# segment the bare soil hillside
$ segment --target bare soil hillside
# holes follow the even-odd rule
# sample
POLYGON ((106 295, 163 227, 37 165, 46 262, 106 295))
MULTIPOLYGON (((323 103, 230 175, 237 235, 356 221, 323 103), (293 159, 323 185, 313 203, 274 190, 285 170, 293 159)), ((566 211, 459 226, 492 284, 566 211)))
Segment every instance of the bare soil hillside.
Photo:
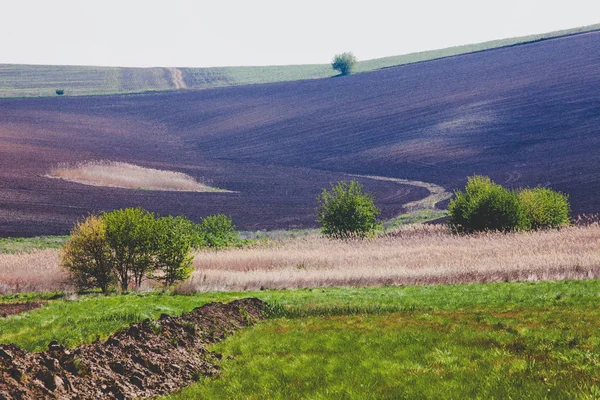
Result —
MULTIPOLYGON (((463 185, 468 174, 485 174, 510 187, 547 185, 570 194, 574 212, 597 212, 600 208, 600 135, 600 32, 590 33, 337 78, 223 88, 115 96, 12 99, 0 99, 0 233, 6 236, 65 233, 74 220, 92 211, 137 205, 162 213, 185 214, 192 218, 219 212, 230 213, 241 229, 314 227, 315 197, 323 187, 351 173, 431 182, 452 190, 463 185), (111 188, 98 188, 44 178, 47 171, 60 162, 79 162, 92 159, 119 161, 152 168, 183 172, 210 186, 232 191, 228 193, 163 193, 111 188)), ((428 190, 387 181, 359 178, 376 197, 387 218, 402 211, 401 205, 425 197, 428 190)))

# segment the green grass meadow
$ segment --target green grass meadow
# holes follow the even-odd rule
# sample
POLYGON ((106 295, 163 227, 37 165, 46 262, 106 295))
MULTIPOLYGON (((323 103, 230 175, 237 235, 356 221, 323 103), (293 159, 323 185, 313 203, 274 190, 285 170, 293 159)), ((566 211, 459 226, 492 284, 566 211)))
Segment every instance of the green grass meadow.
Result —
MULTIPOLYGON (((236 334, 210 349, 224 354, 221 374, 214 378, 203 378, 168 399, 225 398, 237 399, 284 398, 338 399, 349 398, 498 398, 598 398, 600 394, 600 281, 580 281, 365 288, 341 288, 233 293, 210 293, 187 296, 158 293, 104 296, 90 295, 74 299, 49 300, 43 308, 0 320, 0 342, 17 344, 31 351, 43 350, 52 339, 71 347, 101 339, 134 322, 157 317, 162 313, 176 315, 211 301, 229 301, 244 297, 258 297, 272 305, 269 319, 236 334)), ((0 297, 0 301, 37 300, 34 295, 0 297)))
POLYGON ((30 252, 35 250, 48 249, 58 249, 62 247, 68 238, 68 236, 38 236, 40 237, 24 238, 0 238, 0 253, 9 254, 24 252, 30 252))

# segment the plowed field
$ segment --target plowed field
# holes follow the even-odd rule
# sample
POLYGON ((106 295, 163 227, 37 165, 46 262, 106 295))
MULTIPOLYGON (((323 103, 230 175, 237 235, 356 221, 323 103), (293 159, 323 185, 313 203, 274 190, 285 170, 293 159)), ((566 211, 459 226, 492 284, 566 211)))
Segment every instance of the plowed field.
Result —
MULTIPOLYGON (((320 189, 350 173, 433 182, 450 190, 463 185, 467 175, 483 173, 508 186, 545 185, 570 193, 574 213, 600 211, 600 135, 600 33, 596 32, 337 78, 212 89, 114 96, 12 99, 0 99, 0 233, 6 236, 66 233, 74 220, 92 211, 137 205, 162 213, 185 214, 192 218, 219 212, 231 214, 240 229, 314 227, 314 200, 320 189), (95 159, 122 161, 153 168, 181 171, 209 185, 236 193, 175 193, 92 187, 42 177, 48 169, 60 162, 75 162, 95 159)), ((373 191, 386 218, 401 212, 401 204, 427 196, 427 189, 361 177, 368 190, 373 191)))

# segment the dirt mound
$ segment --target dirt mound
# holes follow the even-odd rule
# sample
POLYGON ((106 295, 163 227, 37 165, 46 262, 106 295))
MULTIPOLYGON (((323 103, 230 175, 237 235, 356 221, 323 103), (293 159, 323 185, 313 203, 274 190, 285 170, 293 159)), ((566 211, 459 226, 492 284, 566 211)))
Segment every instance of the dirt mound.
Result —
POLYGON ((207 304, 179 317, 162 316, 156 321, 149 320, 133 325, 127 330, 113 335, 105 342, 99 342, 73 349, 67 349, 55 342, 50 344, 47 351, 39 353, 29 353, 13 345, 0 345, 0 399, 122 399, 151 397, 171 392, 197 379, 202 375, 212 375, 218 371, 216 363, 220 355, 206 350, 206 346, 220 340, 238 329, 250 325, 264 317, 264 302, 257 299, 243 299, 227 304, 215 303, 207 304))
POLYGON ((10 315, 19 314, 28 311, 41 307, 44 304, 40 302, 30 302, 28 303, 1 304, 0 305, 0 318, 8 317, 6 316, 10 315))

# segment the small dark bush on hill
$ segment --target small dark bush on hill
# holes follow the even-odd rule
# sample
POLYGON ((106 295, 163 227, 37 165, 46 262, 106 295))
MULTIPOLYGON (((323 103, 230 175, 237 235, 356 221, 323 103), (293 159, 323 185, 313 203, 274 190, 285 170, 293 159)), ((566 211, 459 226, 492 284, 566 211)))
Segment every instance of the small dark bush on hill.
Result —
POLYGON ((56 89, 56 95, 64 95, 65 92, 64 89, 56 89))
POLYGON ((345 76, 350 74, 354 65, 356 64, 356 59, 352 52, 346 52, 341 54, 335 55, 331 65, 333 69, 339 71, 341 75, 345 76))

